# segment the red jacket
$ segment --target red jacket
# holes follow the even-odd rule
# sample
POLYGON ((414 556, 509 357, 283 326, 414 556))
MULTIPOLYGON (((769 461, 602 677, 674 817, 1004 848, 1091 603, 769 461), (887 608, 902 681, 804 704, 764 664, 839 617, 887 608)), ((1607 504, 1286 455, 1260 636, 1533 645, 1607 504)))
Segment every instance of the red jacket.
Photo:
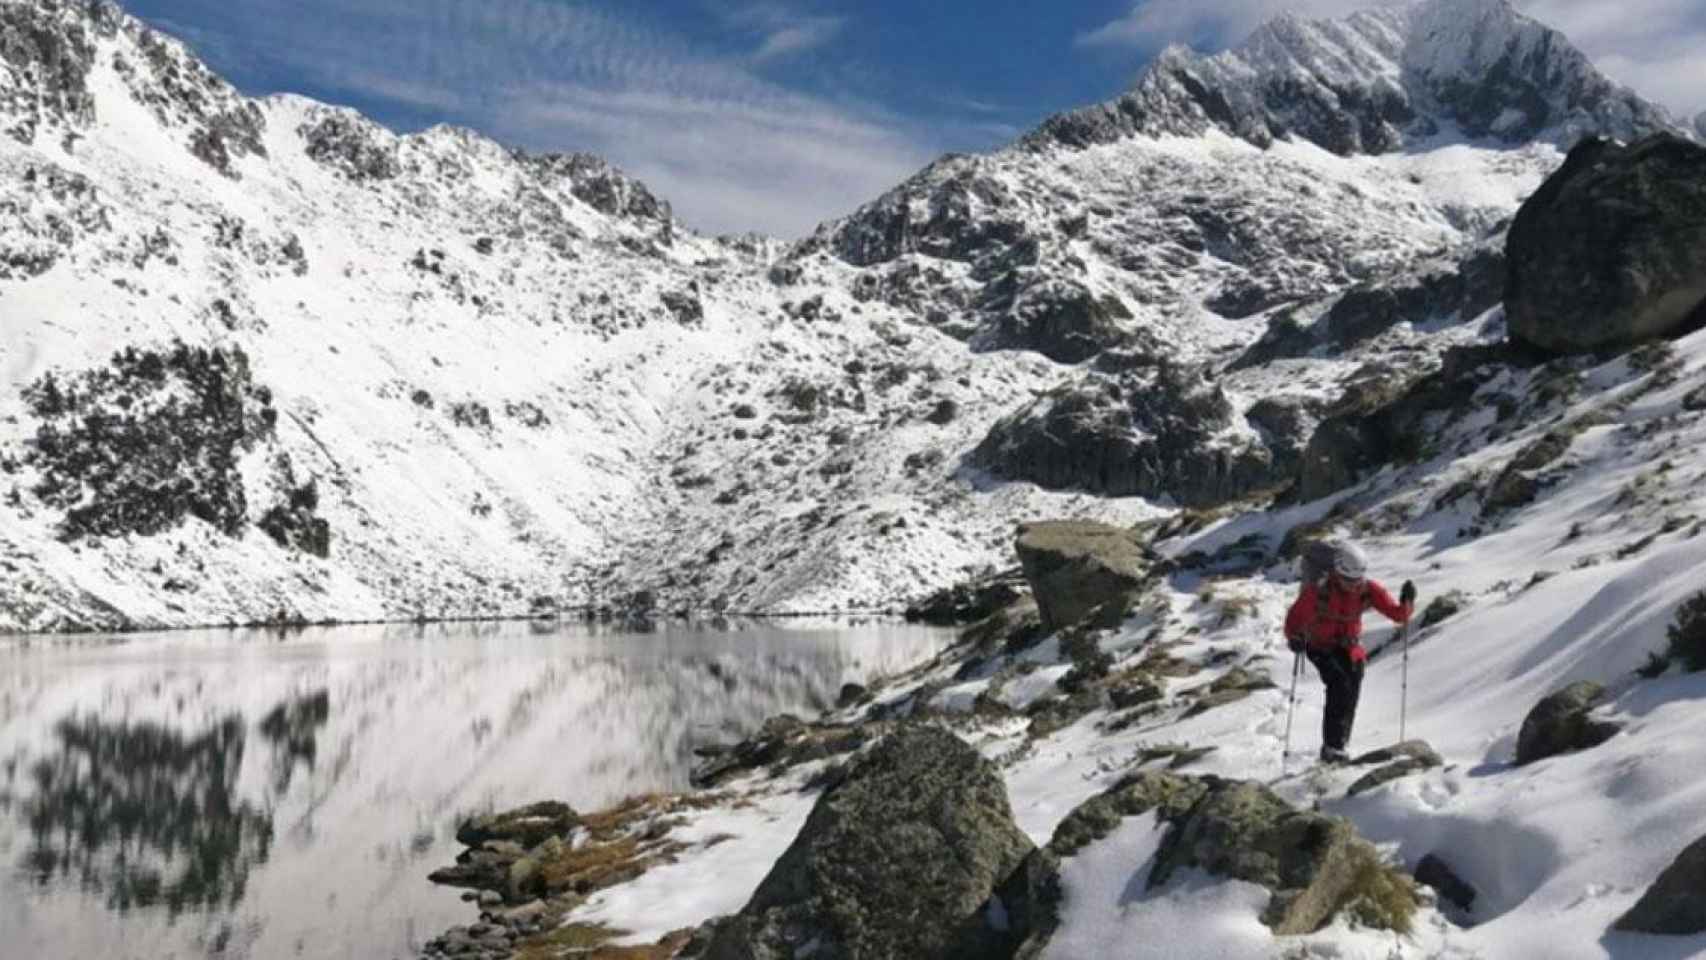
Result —
POLYGON ((1371 606, 1389 619, 1400 623, 1408 620, 1412 610, 1399 604, 1380 583, 1366 579, 1360 592, 1330 588, 1324 610, 1318 600, 1318 587, 1312 583, 1306 585, 1289 610, 1285 623, 1285 633, 1288 638, 1301 636, 1310 649, 1333 649, 1357 644, 1362 631, 1361 616, 1371 606))

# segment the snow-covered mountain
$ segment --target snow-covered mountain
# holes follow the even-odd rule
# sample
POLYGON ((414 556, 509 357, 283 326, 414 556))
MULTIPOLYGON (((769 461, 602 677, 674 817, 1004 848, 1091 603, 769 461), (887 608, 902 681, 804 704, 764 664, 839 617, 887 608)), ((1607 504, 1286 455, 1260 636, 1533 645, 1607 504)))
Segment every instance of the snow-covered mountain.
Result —
POLYGON ((1583 132, 1628 136, 1675 126, 1664 112, 1605 80, 1561 37, 1493 0, 1437 0, 1325 24, 1283 18, 1216 58, 1170 50, 1118 101, 1056 118, 1011 148, 983 157, 949 157, 803 242, 703 237, 675 222, 665 201, 594 156, 534 156, 450 127, 400 137, 352 112, 291 96, 245 98, 175 42, 106 3, 0 0, 0 573, 0 630, 244 621, 512 614, 594 602, 783 612, 889 606, 1006 560, 1013 520, 1043 514, 1136 520, 1178 502, 1204 506, 1289 486, 1308 435, 1350 378, 1387 366, 1422 373, 1447 346, 1498 335, 1499 242, 1506 220, 1583 132))

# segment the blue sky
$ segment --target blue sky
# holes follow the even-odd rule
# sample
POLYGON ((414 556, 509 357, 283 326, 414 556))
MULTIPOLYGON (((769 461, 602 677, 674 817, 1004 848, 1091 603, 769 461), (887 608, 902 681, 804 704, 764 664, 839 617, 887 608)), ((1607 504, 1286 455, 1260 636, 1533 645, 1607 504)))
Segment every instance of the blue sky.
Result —
MULTIPOLYGON (((944 151, 985 151, 1006 143, 1050 114, 1117 94, 1166 43, 1179 40, 1204 50, 1227 46, 1282 8, 1331 17, 1377 0, 1090 0, 1050 3, 1014 0, 208 0, 126 0, 127 9, 192 44, 211 65, 249 93, 287 91, 354 106, 395 128, 412 131, 439 121, 469 125, 505 142, 537 150, 581 149, 599 153, 651 183, 690 225, 713 232, 751 229, 795 237, 877 195, 944 151)), ((1706 106, 1706 38, 1706 4, 1698 0, 1622 0, 1614 13, 1603 0, 1518 0, 1518 6, 1569 33, 1611 75, 1680 111, 1706 106)))

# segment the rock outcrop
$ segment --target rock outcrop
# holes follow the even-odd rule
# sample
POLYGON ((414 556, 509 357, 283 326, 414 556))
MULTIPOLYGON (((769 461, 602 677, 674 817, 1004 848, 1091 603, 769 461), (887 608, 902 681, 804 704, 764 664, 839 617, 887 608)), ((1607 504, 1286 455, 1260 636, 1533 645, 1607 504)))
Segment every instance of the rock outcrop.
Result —
POLYGON ((1100 609, 1116 621, 1149 587, 1155 558, 1133 532, 1096 522, 1050 521, 1022 525, 1017 533, 1016 550, 1040 611, 1045 629, 1056 630, 1076 624, 1100 609))
POLYGON ((1604 687, 1591 681, 1581 681, 1572 684, 1542 699, 1526 716, 1520 729, 1515 759, 1516 765, 1520 766, 1563 753, 1590 748, 1599 745, 1618 733, 1620 728, 1617 724, 1594 718, 1589 711, 1604 700, 1606 693, 1604 687))
POLYGON ((1012 875, 1034 848, 1013 822, 1003 782, 995 768, 974 749, 943 728, 916 726, 897 731, 867 754, 841 783, 822 794, 796 839, 764 879, 746 907, 719 928, 705 955, 710 960, 822 957, 855 960, 897 957, 942 958, 976 955, 965 938, 982 936, 981 911, 997 884, 1012 875))
POLYGON ((1616 921, 1615 928, 1620 930, 1669 935, 1690 935, 1706 932, 1706 837, 1701 837, 1686 848, 1669 867, 1664 870, 1633 908, 1616 921))
POLYGON ((1166 886, 1181 869, 1197 868, 1217 876, 1261 884, 1273 893, 1260 919, 1279 936, 1309 933, 1324 927, 1340 910, 1353 909, 1364 924, 1404 931, 1417 905, 1416 893, 1402 873, 1383 863, 1374 847, 1358 836, 1348 819, 1294 809, 1262 784, 1144 770, 1080 806, 1062 820, 1048 846, 1035 854, 1001 889, 1001 916, 1012 918, 1010 940, 996 956, 1037 957, 1058 926, 1060 909, 1069 893, 1059 886, 1059 865, 1111 834, 1127 818, 1153 813, 1168 831, 1145 877, 1134 878, 1134 887, 1152 891, 1166 886))
POLYGON ((1113 374, 1095 373, 1039 399, 997 423, 970 456, 970 463, 1004 479, 1026 481, 1054 490, 1078 490, 1110 496, 1168 497, 1189 507, 1215 505, 1283 485, 1297 465, 1233 428, 1239 419, 1225 393, 1196 370, 1161 363, 1151 368, 1113 374))
POLYGON ((1658 134, 1626 147, 1598 138, 1576 145, 1565 162, 1519 210, 1509 234, 1506 305, 1511 338, 1554 353, 1574 353, 1629 346, 1650 339, 1677 335, 1706 322, 1706 148, 1672 134, 1658 134))

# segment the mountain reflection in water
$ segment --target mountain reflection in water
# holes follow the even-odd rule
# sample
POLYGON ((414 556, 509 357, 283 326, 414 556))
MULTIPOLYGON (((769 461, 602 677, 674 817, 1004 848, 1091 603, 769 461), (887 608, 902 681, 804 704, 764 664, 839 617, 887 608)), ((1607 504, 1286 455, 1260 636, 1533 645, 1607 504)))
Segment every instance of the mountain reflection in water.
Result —
POLYGON ((424 875, 455 857, 454 824, 472 812, 545 798, 594 809, 637 793, 685 789, 694 746, 744 735, 776 712, 810 713, 831 703, 842 684, 904 669, 945 644, 945 633, 890 625, 788 630, 763 625, 722 631, 681 627, 641 635, 527 623, 315 629, 286 635, 259 631, 209 631, 98 641, 51 638, 0 641, 0 944, 4 956, 408 958, 422 941, 473 916, 455 892, 428 885, 424 875))
POLYGON ((64 718, 55 727, 58 750, 30 766, 31 793, 22 805, 32 842, 24 857, 31 877, 45 885, 59 873, 75 879, 83 890, 103 892, 108 906, 118 910, 163 905, 173 916, 186 908, 233 906, 242 898, 251 865, 265 860, 274 835, 271 815, 233 796, 247 732, 240 717, 232 714, 199 735, 188 737, 153 723, 104 723, 93 715, 64 718))

